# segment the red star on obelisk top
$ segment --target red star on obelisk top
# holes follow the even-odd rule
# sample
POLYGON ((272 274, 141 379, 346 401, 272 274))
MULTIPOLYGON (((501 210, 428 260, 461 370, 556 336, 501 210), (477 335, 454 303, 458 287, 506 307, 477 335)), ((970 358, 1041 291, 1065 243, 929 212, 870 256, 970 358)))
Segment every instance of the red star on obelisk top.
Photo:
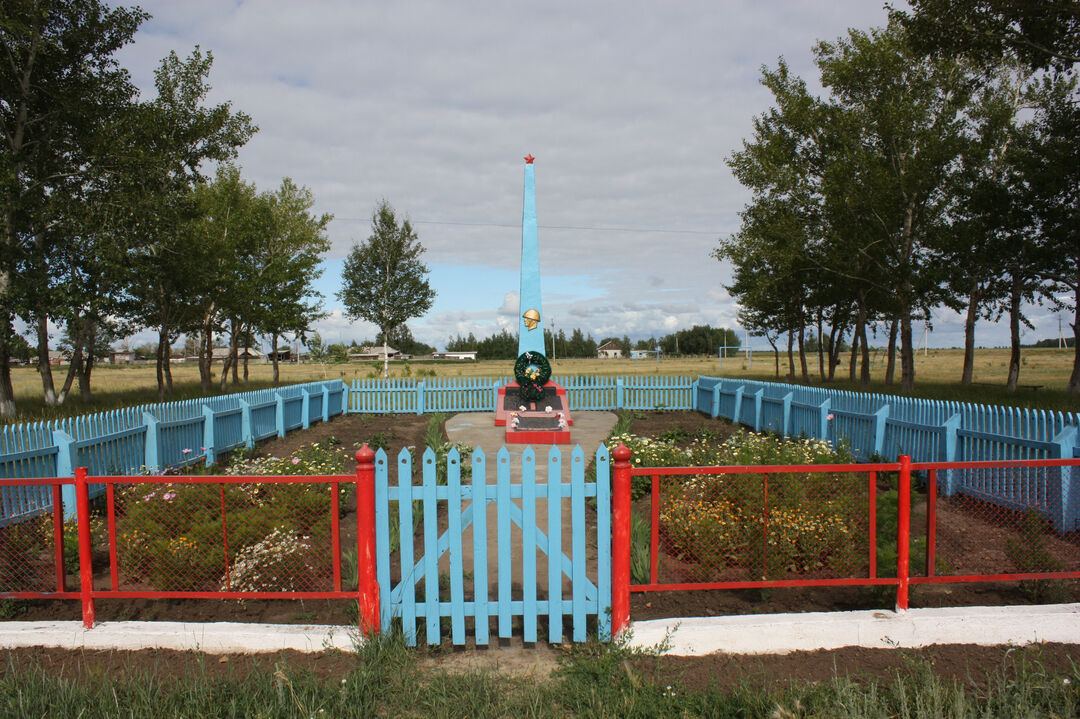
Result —
POLYGON ((524 159, 526 164, 533 164, 535 158, 530 154, 524 157, 524 159))

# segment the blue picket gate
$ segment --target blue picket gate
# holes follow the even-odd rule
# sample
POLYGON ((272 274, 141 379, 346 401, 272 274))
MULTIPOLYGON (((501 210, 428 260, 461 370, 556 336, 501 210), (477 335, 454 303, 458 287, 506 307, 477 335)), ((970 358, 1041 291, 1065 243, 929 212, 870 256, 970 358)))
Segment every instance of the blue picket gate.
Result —
POLYGON ((486 457, 481 449, 474 450, 468 467, 472 476, 463 481, 463 468, 456 448, 448 454, 441 484, 434 452, 428 447, 421 460, 421 484, 413 484, 413 457, 404 448, 396 459, 396 478, 391 484, 389 459, 381 448, 375 455, 376 578, 379 586, 381 631, 386 632, 399 620, 407 643, 415 645, 421 620, 427 643, 438 644, 443 634, 443 618, 449 622, 449 635, 455 645, 465 644, 469 624, 477 646, 490 643, 490 622, 495 619, 499 639, 513 636, 515 618, 520 618, 524 641, 537 642, 539 617, 548 617, 547 641, 558 644, 564 640, 564 619, 570 623, 572 640, 583 642, 593 621, 600 639, 611 639, 611 501, 608 451, 601 445, 595 456, 596 480, 586 481, 584 452, 577 446, 570 455, 569 482, 564 478, 563 455, 554 446, 548 454, 545 480, 538 483, 535 453, 530 446, 523 453, 517 481, 511 482, 511 458, 504 446, 495 459, 495 483, 490 483, 486 457), (596 533, 587 533, 587 498, 595 498, 596 533), (566 504, 569 508, 570 547, 563 547, 566 504), (395 546, 391 544, 390 517, 399 519, 395 546), (541 555, 547 558, 547 572, 537 573, 537 559, 541 555), (413 533, 416 526, 422 526, 422 548, 413 533), (446 529, 439 533, 440 515, 446 519, 446 529), (440 575, 449 579, 447 586, 440 586, 440 575), (538 499, 546 505, 538 513, 538 499))

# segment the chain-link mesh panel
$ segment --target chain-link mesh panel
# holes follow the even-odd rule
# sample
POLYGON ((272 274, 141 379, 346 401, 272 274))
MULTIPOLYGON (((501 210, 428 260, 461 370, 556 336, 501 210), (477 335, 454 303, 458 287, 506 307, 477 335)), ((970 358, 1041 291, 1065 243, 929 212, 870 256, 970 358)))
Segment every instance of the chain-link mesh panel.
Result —
MULTIPOLYGON (((870 550, 870 481, 867 473, 823 473, 802 472, 777 474, 710 474, 660 477, 657 580, 661 584, 864 577, 869 576, 870 550)), ((650 568, 649 538, 651 499, 648 494, 637 505, 632 532, 632 582, 648 583, 650 568)), ((875 503, 881 503, 881 492, 875 491, 875 503)))
POLYGON ((925 476, 913 498, 913 528, 912 574, 944 576, 1072 572, 1080 571, 1080 534, 1076 530, 1075 508, 1063 503, 1070 493, 1062 491, 1062 471, 1077 474, 1076 467, 1008 467, 940 470, 925 476), (929 497, 930 479, 936 479, 936 498, 929 497), (934 516, 926 518, 932 507, 934 516))
POLYGON ((53 515, 49 512, 0 526, 0 592, 53 592, 58 590, 55 569, 56 563, 53 515))
POLYGON ((179 591, 305 592, 333 590, 331 523, 331 485, 324 483, 255 484, 218 484, 133 484, 117 491, 117 515, 116 526, 118 566, 123 589, 179 591))

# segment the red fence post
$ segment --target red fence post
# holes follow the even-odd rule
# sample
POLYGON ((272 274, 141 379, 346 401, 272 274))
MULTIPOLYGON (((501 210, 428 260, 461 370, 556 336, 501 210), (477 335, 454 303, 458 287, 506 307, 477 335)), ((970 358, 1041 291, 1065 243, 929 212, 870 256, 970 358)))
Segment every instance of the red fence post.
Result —
POLYGON ((92 628, 95 622, 95 608, 92 594, 93 590, 92 552, 89 513, 89 502, 87 478, 87 470, 84 466, 75 470, 75 479, 80 575, 80 589, 83 623, 87 629, 92 628))
POLYGON ((898 530, 897 573, 898 581, 896 601, 896 611, 904 611, 908 609, 909 571, 910 523, 910 488, 911 482, 910 457, 906 455, 901 455, 898 460, 900 466, 898 496, 898 530))
POLYGON ((355 454, 357 462, 356 477, 357 526, 358 556, 358 597, 361 632, 366 636, 375 635, 379 630, 379 588, 376 580, 375 529, 374 451, 365 443, 355 454))
POLYGON ((55 483, 52 487, 54 547, 54 561, 56 578, 57 592, 66 592, 66 576, 64 550, 63 507, 61 485, 55 483))
POLYGON ((934 576, 936 563, 936 515, 937 493, 937 470, 932 468, 929 472, 927 492, 927 517, 926 530, 927 534, 926 557, 926 576, 934 576))
POLYGON ((613 529, 612 546, 612 627, 613 636, 618 636, 628 627, 629 617, 631 530, 631 467, 630 463, 631 451, 621 442, 613 452, 614 458, 612 524, 613 529))

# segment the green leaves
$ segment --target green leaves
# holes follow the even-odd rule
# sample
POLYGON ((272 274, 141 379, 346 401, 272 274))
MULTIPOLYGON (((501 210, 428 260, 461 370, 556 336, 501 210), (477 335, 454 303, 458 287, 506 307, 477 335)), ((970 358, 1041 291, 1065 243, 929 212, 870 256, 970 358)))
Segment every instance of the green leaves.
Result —
POLYGON ((344 288, 337 294, 349 316, 371 322, 380 328, 384 338, 400 325, 412 318, 422 316, 432 305, 435 295, 427 280, 428 268, 419 259, 424 250, 407 218, 399 226, 394 210, 387 201, 382 200, 372 214, 372 233, 363 243, 355 245, 346 259, 343 272, 344 288))

